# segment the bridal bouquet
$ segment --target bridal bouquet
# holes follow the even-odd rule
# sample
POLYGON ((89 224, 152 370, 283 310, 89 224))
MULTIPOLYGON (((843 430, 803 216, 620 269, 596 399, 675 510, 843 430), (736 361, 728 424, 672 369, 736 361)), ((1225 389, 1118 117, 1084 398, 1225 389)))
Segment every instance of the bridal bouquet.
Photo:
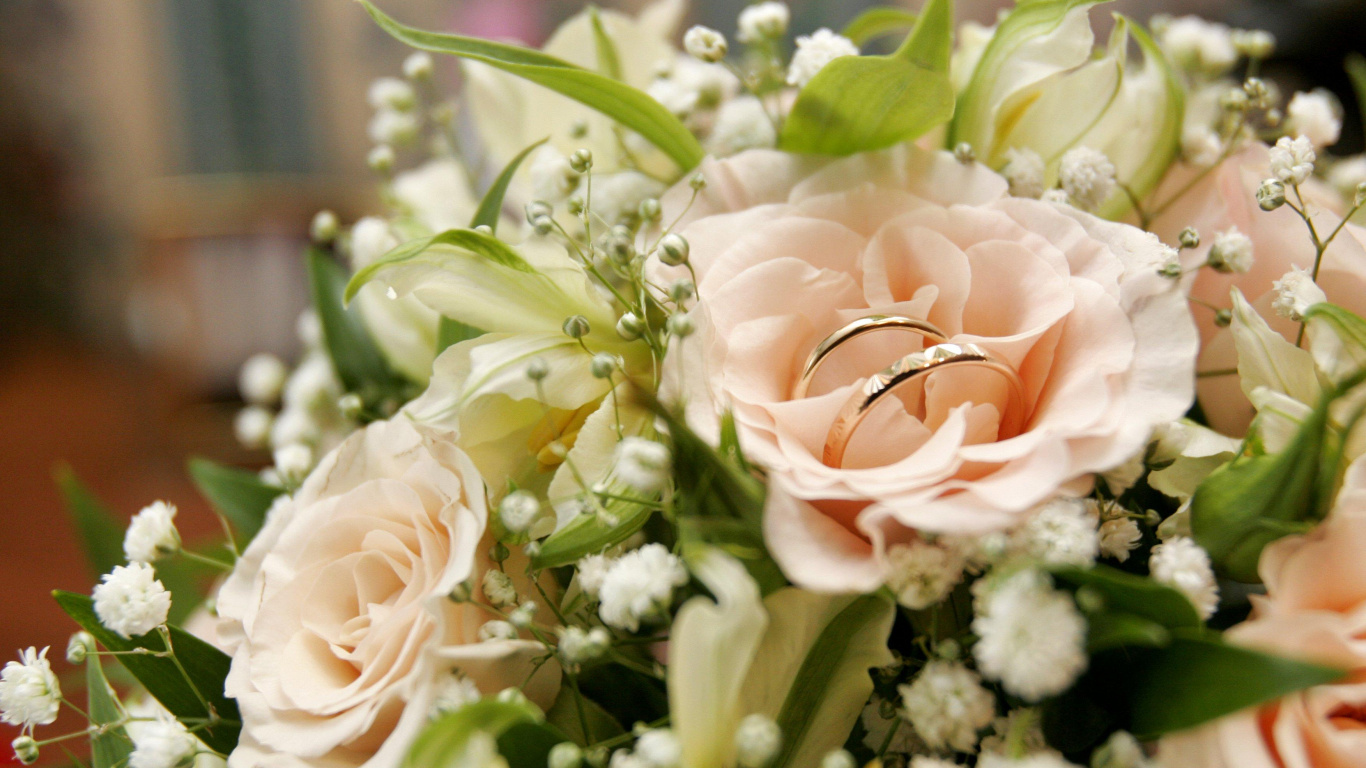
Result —
MULTIPOLYGON (((1366 407, 1366 230, 1350 222, 1366 202, 1366 157, 1334 158, 1342 107, 1328 91, 1287 94, 1257 75, 1275 40, 1195 18, 1114 19, 1108 41, 1094 39, 1092 0, 1021 0, 992 27, 954 26, 951 0, 867 11, 846 28, 788 37, 789 9, 771 0, 744 8, 734 34, 696 26, 679 35, 682 2, 662 0, 633 17, 589 8, 563 25, 542 50, 410 28, 363 1, 378 26, 419 51, 369 91, 384 211, 344 228, 330 212, 316 216, 308 262, 314 308, 299 323, 306 351, 294 367, 260 355, 243 368, 239 439, 272 450, 273 466, 259 473, 194 460, 189 470, 224 523, 220 541, 182 543, 171 503, 150 504, 123 530, 71 476, 62 480, 102 577, 91 593, 54 596, 80 627, 63 656, 86 675, 83 699, 64 696, 51 649, 28 648, 2 670, 0 705, 23 763, 88 740, 92 767, 571 768, 1063 768, 1366 766, 1366 432, 1356 429, 1366 407), (444 90, 432 53, 460 59, 460 98, 444 90), (64 706, 90 723, 73 733, 48 733, 64 706)), ((1347 64, 1366 98, 1366 60, 1347 64)))

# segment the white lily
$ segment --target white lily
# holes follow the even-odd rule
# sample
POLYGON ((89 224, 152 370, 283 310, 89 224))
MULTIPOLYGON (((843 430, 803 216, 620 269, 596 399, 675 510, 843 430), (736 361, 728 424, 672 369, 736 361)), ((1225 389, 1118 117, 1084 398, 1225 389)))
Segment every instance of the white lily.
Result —
MULTIPOLYGON (((1143 30, 1119 15, 1105 51, 1093 56, 1094 37, 1087 12, 1096 2, 1055 2, 1036 0, 1022 2, 1004 19, 981 55, 960 100, 950 131, 950 144, 969 143, 981 160, 997 170, 1005 166, 1009 149, 1031 149, 1044 159, 1049 183, 1056 179, 1058 162, 1069 149, 1084 146, 1104 152, 1115 166, 1117 180, 1141 197, 1156 184, 1178 151, 1185 94, 1162 53, 1143 30), (1128 61, 1131 38, 1142 52, 1142 65, 1128 61)), ((1101 210, 1108 217, 1120 216, 1129 206, 1128 198, 1117 192, 1101 210)))
POLYGON ((794 588, 782 589, 761 600, 758 587, 738 561, 716 549, 705 549, 688 556, 689 567, 716 598, 694 597, 679 610, 671 631, 668 671, 668 686, 673 729, 682 747, 682 768, 730 768, 735 765, 735 725, 748 714, 762 714, 782 724, 781 714, 800 711, 805 727, 783 735, 787 765, 803 768, 818 767, 823 756, 843 743, 874 687, 868 670, 892 663, 886 640, 895 614, 892 602, 874 597, 817 594, 794 588), (799 674, 811 653, 838 655, 838 661, 827 680, 810 680, 799 674))
MULTIPOLYGON (((466 76, 466 93, 477 133, 494 173, 526 147, 548 136, 551 145, 567 156, 580 147, 591 150, 596 172, 619 169, 623 145, 611 119, 573 100, 519 78, 476 62, 461 62, 466 76)), ((596 12, 615 50, 621 80, 644 91, 653 79, 657 67, 679 55, 673 41, 686 9, 685 0, 658 0, 633 17, 605 9, 596 12)), ((586 68, 602 71, 591 11, 583 11, 561 24, 542 49, 545 53, 586 68)), ((525 202, 525 184, 522 191, 509 194, 525 202)), ((667 172, 671 166, 665 159, 662 171, 667 172)), ((645 158, 653 165, 663 158, 645 158)))

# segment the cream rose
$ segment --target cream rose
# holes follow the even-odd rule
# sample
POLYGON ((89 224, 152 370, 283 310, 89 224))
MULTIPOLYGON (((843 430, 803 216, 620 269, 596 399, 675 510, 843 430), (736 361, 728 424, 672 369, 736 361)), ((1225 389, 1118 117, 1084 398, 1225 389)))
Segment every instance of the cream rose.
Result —
POLYGON ((1258 708, 1227 717, 1198 729, 1170 736, 1162 741, 1160 753, 1165 765, 1216 768, 1361 768, 1366 765, 1366 559, 1366 462, 1358 461, 1351 467, 1333 513, 1325 523, 1307 536, 1288 537, 1266 547, 1258 567, 1268 590, 1265 597, 1254 597, 1253 618, 1227 632, 1231 640, 1279 654, 1305 657, 1352 670, 1340 683, 1310 688, 1258 708))
MULTIPOLYGON (((682 225, 697 275, 696 333, 670 354, 664 382, 681 381, 690 423, 703 434, 715 435, 720 411, 732 408, 745 451, 772 474, 765 529, 770 548, 791 579, 814 590, 870 590, 882 582, 881 553, 888 544, 910 540, 917 530, 950 533, 982 532, 1010 526, 1030 508, 1055 494, 1089 490, 1092 473, 1116 466, 1142 447, 1155 425, 1181 416, 1192 400, 1196 334, 1182 291, 1156 271, 1166 251, 1154 236, 1053 203, 1005 197, 1006 182, 979 164, 961 164, 948 155, 905 146, 834 162, 756 150, 702 166, 708 185, 682 225), (813 383, 810 398, 791 398, 806 355, 826 336, 854 319, 876 313, 927 319, 959 343, 978 343, 1016 367, 1024 383, 1023 432, 998 440, 998 426, 1008 401, 1005 380, 983 369, 952 370, 929 376, 920 417, 885 404, 871 413, 850 445, 844 468, 827 467, 821 459, 828 427, 859 381, 919 347, 919 338, 903 334, 869 335, 839 351, 813 383)), ((666 222, 686 201, 686 187, 666 199, 666 222)))
MULTIPOLYGON (((480 576, 487 566, 485 487, 473 466, 447 434, 424 429, 400 419, 368 425, 327 456, 293 497, 280 500, 219 593, 220 638, 234 658, 225 690, 239 702, 243 720, 241 739, 229 762, 235 768, 397 765, 413 737, 427 721, 440 684, 456 669, 488 694, 524 683, 542 646, 526 640, 478 641, 478 630, 490 617, 482 608, 446 599, 458 584, 480 576)), ((549 665, 532 677, 528 695, 546 705, 558 687, 558 672, 549 665)))
MULTIPOLYGON (((1192 274, 1189 290, 1192 297, 1216 307, 1231 307, 1230 290, 1237 287, 1274 329, 1293 342, 1299 325, 1275 314, 1271 307, 1275 295, 1273 283, 1294 267, 1311 269, 1316 253, 1304 222, 1287 205, 1269 213, 1260 209, 1254 194, 1262 181, 1271 176, 1267 146, 1256 142, 1228 159, 1157 217, 1150 228, 1165 242, 1175 244, 1182 229, 1193 226, 1201 234, 1201 247, 1183 253, 1183 267, 1193 269, 1204 262, 1217 235, 1234 227, 1252 241, 1254 262, 1245 274, 1224 274, 1206 268, 1192 274)), ((1325 254, 1318 282, 1331 301, 1359 314, 1366 311, 1366 230, 1349 223, 1325 254)), ((1242 434, 1253 416, 1253 408, 1241 392, 1237 375, 1201 378, 1199 396, 1211 426, 1230 434, 1242 434)), ((1238 361, 1231 332, 1214 325, 1214 311, 1200 305, 1194 308, 1203 346, 1198 370, 1214 372, 1235 369, 1238 361)), ((1323 237, 1340 221, 1340 198, 1329 188, 1312 179, 1300 189, 1323 237)), ((1180 163, 1173 167, 1151 198, 1160 204, 1188 184, 1200 170, 1180 163)))

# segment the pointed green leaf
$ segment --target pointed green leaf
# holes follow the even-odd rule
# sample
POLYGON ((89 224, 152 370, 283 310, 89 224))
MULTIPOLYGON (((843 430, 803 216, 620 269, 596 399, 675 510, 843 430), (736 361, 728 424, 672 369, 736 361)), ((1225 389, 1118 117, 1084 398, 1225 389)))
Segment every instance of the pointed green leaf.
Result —
POLYGON ((590 21, 594 37, 598 68, 602 74, 614 80, 622 81, 622 70, 615 44, 605 28, 598 7, 590 5, 588 9, 590 21))
POLYGON ((61 464, 55 468, 54 475, 68 512, 77 529, 92 577, 96 579, 124 562, 122 543, 124 535, 124 525, 104 506, 102 502, 81 483, 69 465, 61 464))
POLYGON ((552 706, 546 713, 547 722, 555 726, 579 746, 587 746, 594 741, 599 741, 619 736, 625 732, 621 725, 601 706, 585 695, 580 703, 575 701, 578 695, 572 686, 564 685, 552 706), (588 738, 583 732, 579 714, 579 703, 583 706, 584 717, 587 721, 592 738, 588 738))
POLYGON ((1359 115, 1362 121, 1363 129, 1366 129, 1366 57, 1358 52, 1354 52, 1346 58, 1344 65, 1352 83, 1358 106, 1359 115))
POLYGON ((1130 667, 1131 688, 1127 691, 1131 714, 1130 731, 1141 740, 1151 740, 1164 733, 1191 728, 1219 717, 1263 703, 1311 686, 1327 684, 1343 678, 1342 670, 1271 655, 1224 643, 1213 637, 1177 636, 1168 648, 1134 655, 1122 663, 1130 667))
POLYGON ((1155 622, 1167 628, 1199 628, 1203 623, 1194 606, 1181 592, 1153 580, 1103 565, 1096 565, 1090 568, 1060 567, 1052 570, 1053 575, 1064 585, 1094 590, 1103 597, 1105 609, 1129 613, 1155 622))
POLYGON ((469 704, 430 723, 415 740, 403 762, 407 768, 464 768, 475 763, 470 762, 480 747, 488 747, 475 741, 481 734, 496 740, 498 750, 507 760, 510 768, 538 768, 545 765, 546 756, 553 745, 569 739, 547 723, 541 711, 528 702, 486 698, 469 704))
POLYGON ((239 546, 244 548, 260 529, 264 522, 267 512, 276 498, 283 493, 282 489, 265 484, 256 473, 219 464, 203 458, 191 458, 188 466, 189 472, 197 487, 217 512, 232 522, 240 535, 239 546))
POLYGON ((547 142, 548 137, 527 147, 514 157, 500 173, 483 197, 470 225, 471 230, 480 226, 488 226, 494 235, 496 234, 506 193, 511 181, 524 160, 535 150, 547 142))
POLYGON ((685 171, 697 167, 705 153, 694 135, 668 110, 644 92, 604 75, 584 69, 538 51, 476 38, 427 32, 402 25, 380 11, 366 0, 361 3, 380 27, 397 39, 415 48, 432 52, 448 54, 484 63, 548 88, 598 111, 639 134, 659 148, 685 171))
POLYGON ((928 0, 910 34, 896 52, 886 56, 843 56, 829 63, 802 89, 782 129, 778 147, 787 151, 831 155, 846 155, 883 148, 914 139, 952 118, 954 110, 954 91, 948 74, 952 44, 952 0, 928 0))
MULTIPOLYGON (((312 247, 308 253, 308 267, 313 305, 321 323, 324 343, 338 377, 347 390, 353 392, 371 392, 375 387, 386 388, 395 386, 398 380, 367 330, 356 308, 347 309, 343 301, 344 292, 348 287, 348 277, 344 268, 320 250, 312 247)), ((348 302, 352 296, 348 292, 344 299, 348 302)))
POLYGON ((446 349, 455 344, 482 336, 485 332, 467 324, 442 316, 439 322, 436 349, 437 356, 446 349))
POLYGON ((540 549, 532 559, 533 568, 540 569, 558 567, 571 564, 588 555, 597 554, 624 541, 642 528, 648 520, 653 510, 652 506, 610 499, 605 505, 610 515, 615 519, 614 523, 605 522, 599 514, 585 513, 578 516, 560 530, 543 540, 540 549))
POLYGON ((873 7, 861 13, 846 25, 841 34, 861 47, 868 42, 881 36, 905 32, 914 27, 918 15, 900 8, 890 7, 873 7))
POLYGON ((1087 615, 1087 651, 1091 654, 1118 648, 1149 647, 1164 647, 1171 642, 1171 630, 1159 623, 1131 613, 1110 611, 1087 615))
POLYGON ((103 627, 94 611, 92 600, 89 596, 54 590, 54 598, 65 612, 107 649, 120 652, 143 648, 153 653, 121 655, 117 657, 124 667, 173 715, 182 720, 205 720, 210 714, 200 700, 201 694, 220 720, 196 732, 208 746, 224 754, 229 754, 236 745, 241 725, 236 702, 223 694, 224 684, 231 661, 227 655, 200 639, 176 627, 170 629, 171 641, 176 657, 189 676, 188 680, 171 658, 153 655, 167 650, 162 639, 155 631, 129 640, 103 627))
POLYGON ((533 275, 537 271, 508 245, 495 237, 472 229, 453 229, 430 237, 413 240, 396 248, 355 273, 345 287, 344 300, 349 303, 360 289, 385 268, 417 259, 434 246, 443 245, 459 248, 478 255, 504 267, 533 275))
MULTIPOLYGON (((105 676, 100 657, 91 653, 86 660, 87 711, 92 725, 106 725, 120 721, 123 716, 123 711, 105 676)), ((91 737, 91 768, 123 768, 132 750, 132 743, 123 727, 114 727, 94 733, 91 737)))

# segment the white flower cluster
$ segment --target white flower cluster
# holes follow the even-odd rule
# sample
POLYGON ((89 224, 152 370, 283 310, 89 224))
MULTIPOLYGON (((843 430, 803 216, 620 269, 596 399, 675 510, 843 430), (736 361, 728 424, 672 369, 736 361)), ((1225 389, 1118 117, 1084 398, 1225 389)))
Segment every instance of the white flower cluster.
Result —
POLYGON ((1104 153, 1089 147, 1081 146, 1072 149, 1065 153, 1060 162, 1058 174, 1061 187, 1073 203, 1084 210, 1095 210, 1109 198, 1116 186, 1116 168, 1104 153))
POLYGON ((62 697, 61 688, 46 656, 49 649, 45 647, 40 651, 30 647, 20 652, 20 662, 9 661, 0 672, 0 719, 9 724, 26 728, 54 723, 59 712, 62 697))
POLYGON ((900 604, 914 610, 924 609, 942 600, 961 580, 966 558, 957 548, 919 541, 904 545, 899 544, 889 547, 886 554, 886 582, 900 604))
POLYGON ((162 711, 151 721, 139 721, 129 724, 129 735, 135 747, 127 760, 129 768, 176 768, 183 765, 199 751, 199 743, 183 724, 166 712, 162 711))
POLYGON ((123 547, 126 558, 131 562, 149 563, 180 550, 181 540, 174 522, 177 511, 175 506, 164 501, 157 501, 141 510, 131 519, 124 538, 123 547))
POLYGON ((1087 626, 1071 597, 1052 588, 1046 576, 1034 570, 1022 570, 993 585, 990 580, 979 581, 975 587, 977 615, 972 624, 973 630, 980 638, 973 649, 980 671, 988 678, 1000 681, 1006 690, 1028 701, 1035 701, 1064 691, 1087 666, 1087 657, 1084 645, 1087 626))
POLYGON ((934 750, 952 749, 961 752, 972 752, 977 743, 979 732, 991 724, 996 714, 995 697, 981 685, 979 676, 958 662, 936 660, 928 663, 911 684, 900 686, 904 714, 920 737, 934 750))
POLYGON ((1286 184, 1297 185, 1302 184, 1312 175, 1317 157, 1312 142, 1304 136, 1293 138, 1287 136, 1280 138, 1270 151, 1270 169, 1276 179, 1286 184))
POLYGON ((665 615, 672 600, 673 590, 686 584, 690 578, 682 560, 661 544, 651 543, 618 557, 606 571, 596 592, 600 601, 599 616, 608 626, 632 632, 638 631, 642 622, 654 620, 665 615))
POLYGON ((1208 553, 1191 539, 1182 535, 1168 539, 1152 549, 1149 563, 1150 571, 1153 578, 1174 588, 1186 595, 1196 607, 1202 618, 1209 618, 1218 606, 1218 589, 1208 553))
POLYGON ((104 626, 126 638, 143 635, 166 623, 171 604, 171 595, 156 577, 152 566, 138 561, 125 566, 115 566, 93 590, 94 610, 104 626))
POLYGON ((1011 548, 1049 565, 1066 565, 1087 566, 1094 562, 1099 552, 1100 543, 1097 533, 1098 520, 1095 513, 1084 500, 1060 498, 1045 503, 1038 508, 1025 524, 1012 533, 1011 548))
POLYGON ((857 56, 860 50, 852 41, 825 28, 821 28, 809 36, 799 36, 796 41, 796 50, 790 62, 787 78, 788 84, 803 88, 808 83, 831 61, 844 56, 857 56))
POLYGON ((1317 284, 1307 270, 1296 267, 1272 283, 1276 293, 1272 306, 1276 313, 1295 322, 1302 322, 1310 308, 1317 304, 1328 302, 1326 294, 1317 284))

